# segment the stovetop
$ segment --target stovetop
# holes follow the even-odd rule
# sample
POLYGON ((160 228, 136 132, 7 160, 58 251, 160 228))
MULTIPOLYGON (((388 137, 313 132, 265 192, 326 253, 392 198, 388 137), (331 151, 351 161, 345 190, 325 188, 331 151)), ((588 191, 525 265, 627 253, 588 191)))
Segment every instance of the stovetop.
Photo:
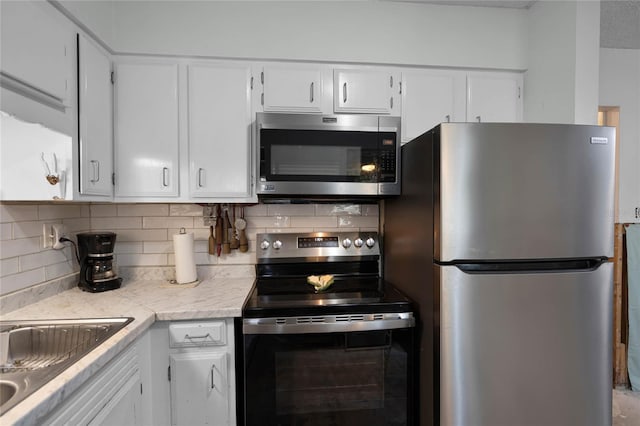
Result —
POLYGON ((329 315, 340 314, 366 314, 407 312, 411 310, 409 300, 390 284, 379 277, 379 259, 378 237, 376 233, 341 232, 337 233, 318 232, 302 234, 258 234, 258 263, 256 267, 257 276, 254 286, 243 307, 243 318, 254 318, 329 315), (334 283, 325 291, 318 291, 306 281, 308 276, 330 274, 334 276, 334 283))

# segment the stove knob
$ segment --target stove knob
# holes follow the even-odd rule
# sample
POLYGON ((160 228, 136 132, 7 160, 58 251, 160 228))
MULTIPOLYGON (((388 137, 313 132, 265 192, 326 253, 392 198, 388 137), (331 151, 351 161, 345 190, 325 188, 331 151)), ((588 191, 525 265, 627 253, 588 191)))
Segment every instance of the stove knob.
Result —
POLYGON ((350 247, 352 243, 350 239, 349 238, 345 238, 342 242, 342 244, 344 248, 348 248, 350 247))
POLYGON ((368 237, 366 241, 366 245, 368 248, 372 248, 375 244, 375 240, 371 237, 368 237))
POLYGON ((273 242, 273 248, 277 250, 281 248, 282 246, 282 242, 279 240, 277 240, 273 242))
POLYGON ((270 246, 270 245, 269 241, 265 239, 261 242, 260 246, 262 250, 267 250, 270 246))
POLYGON ((354 245, 358 248, 362 247, 364 243, 364 242, 361 238, 357 238, 354 242, 354 245))

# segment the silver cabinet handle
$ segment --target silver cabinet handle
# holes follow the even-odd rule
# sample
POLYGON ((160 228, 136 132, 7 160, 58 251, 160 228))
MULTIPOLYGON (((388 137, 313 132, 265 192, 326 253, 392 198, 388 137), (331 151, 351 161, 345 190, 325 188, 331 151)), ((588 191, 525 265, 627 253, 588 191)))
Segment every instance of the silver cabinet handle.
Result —
POLYGON ((314 82, 311 82, 310 87, 310 103, 313 103, 314 101, 314 82))
POLYGON ((390 100, 390 109, 393 109, 393 97, 391 97, 390 100))
POLYGON ((205 339, 209 337, 210 337, 210 333, 205 334, 207 335, 203 335, 191 336, 187 334, 185 334, 185 339, 193 340, 194 339, 205 339))
POLYGON ((91 183, 96 183, 100 180, 100 176, 99 161, 97 160, 91 160, 90 162, 92 166, 93 175, 93 179, 90 180, 91 183))
POLYGON ((211 379, 211 389, 215 389, 214 377, 215 365, 214 363, 211 367, 210 371, 211 379))
POLYGON ((481 116, 476 116, 476 119, 479 124, 481 121, 481 116))
POLYGON ((390 76, 390 86, 392 89, 393 85, 393 76, 390 76))
POLYGON ((446 122, 448 123, 452 120, 450 120, 450 115, 446 115, 445 118, 446 118, 446 122))
POLYGON ((169 186, 169 178, 168 174, 169 170, 167 167, 163 167, 163 173, 162 178, 164 188, 169 186))
POLYGON ((203 187, 204 185, 204 177, 206 177, 204 173, 206 171, 202 168, 199 168, 198 171, 198 187, 203 187))
POLYGON ((346 81, 343 85, 343 103, 346 103, 347 101, 347 85, 346 81))

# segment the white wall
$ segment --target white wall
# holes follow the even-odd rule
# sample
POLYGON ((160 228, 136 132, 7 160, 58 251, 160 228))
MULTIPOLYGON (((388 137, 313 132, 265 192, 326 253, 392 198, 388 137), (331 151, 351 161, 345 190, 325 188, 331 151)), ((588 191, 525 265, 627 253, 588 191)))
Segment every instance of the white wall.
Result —
POLYGON ((62 0, 57 2, 61 5, 78 20, 84 24, 92 33, 109 46, 113 45, 114 2, 102 0, 62 0))
POLYGON ((599 25, 600 7, 599 2, 549 1, 539 1, 530 8, 527 25, 527 70, 524 76, 525 93, 524 100, 525 122, 597 124, 598 88, 599 25))
POLYGON ((118 52, 168 54, 238 58, 307 60, 316 61, 378 63, 516 69, 525 68, 525 36, 526 10, 374 1, 268 1, 122 1, 114 3, 115 13, 112 48, 118 52))
POLYGON ((640 50, 602 48, 600 52, 600 72, 599 103, 603 106, 620 106, 620 132, 618 136, 619 150, 619 198, 620 202, 617 222, 622 223, 640 222, 635 216, 635 207, 640 207, 640 50))

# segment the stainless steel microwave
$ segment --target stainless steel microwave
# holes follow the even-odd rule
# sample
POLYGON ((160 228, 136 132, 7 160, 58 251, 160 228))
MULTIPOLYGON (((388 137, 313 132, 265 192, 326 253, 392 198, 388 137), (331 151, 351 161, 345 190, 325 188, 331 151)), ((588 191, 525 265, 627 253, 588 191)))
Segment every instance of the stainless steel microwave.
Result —
POLYGON ((391 116, 363 115, 330 115, 257 113, 256 132, 258 152, 257 171, 257 195, 342 197, 355 196, 375 197, 400 194, 400 118, 391 116))

